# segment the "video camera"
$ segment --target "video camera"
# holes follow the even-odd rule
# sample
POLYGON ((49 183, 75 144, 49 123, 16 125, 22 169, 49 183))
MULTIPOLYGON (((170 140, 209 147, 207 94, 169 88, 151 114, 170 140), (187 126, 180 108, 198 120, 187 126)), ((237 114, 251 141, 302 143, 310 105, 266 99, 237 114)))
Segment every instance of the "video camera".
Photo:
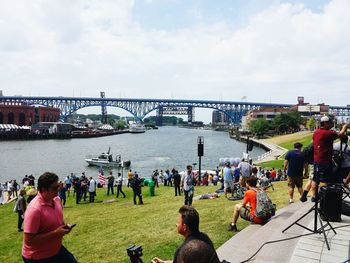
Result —
POLYGON ((130 261, 132 263, 143 263, 141 257, 143 254, 142 250, 143 252, 142 246, 132 245, 126 249, 127 251, 128 257, 129 255, 130 261))

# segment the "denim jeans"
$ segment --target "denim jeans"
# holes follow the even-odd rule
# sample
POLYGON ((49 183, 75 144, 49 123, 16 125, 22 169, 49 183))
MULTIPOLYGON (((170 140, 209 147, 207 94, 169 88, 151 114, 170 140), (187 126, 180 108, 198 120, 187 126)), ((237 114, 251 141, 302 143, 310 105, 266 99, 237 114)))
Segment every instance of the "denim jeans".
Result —
POLYGON ((193 189, 192 189, 188 191, 184 190, 184 194, 185 198, 184 204, 187 205, 191 206, 192 205, 193 195, 193 189))
POLYGON ((32 259, 27 259, 23 257, 23 261, 26 263, 68 263, 78 263, 78 262, 75 258, 72 253, 71 253, 63 246, 61 246, 60 250, 57 255, 54 256, 49 258, 36 260, 32 259))

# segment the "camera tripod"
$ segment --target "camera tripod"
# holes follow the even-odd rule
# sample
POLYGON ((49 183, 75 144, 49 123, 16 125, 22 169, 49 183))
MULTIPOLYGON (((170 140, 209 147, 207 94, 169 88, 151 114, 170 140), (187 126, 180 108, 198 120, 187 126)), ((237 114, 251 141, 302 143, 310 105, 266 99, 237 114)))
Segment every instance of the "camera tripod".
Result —
MULTIPOLYGON (((326 221, 325 225, 321 218, 319 206, 319 199, 320 199, 318 191, 319 185, 319 179, 316 183, 315 196, 315 203, 313 207, 308 210, 310 211, 307 212, 294 222, 282 231, 282 233, 283 233, 294 225, 297 225, 311 232, 311 233, 320 234, 322 233, 327 246, 327 249, 330 250, 330 248, 326 233, 326 227, 329 226, 332 231, 336 234, 335 230, 327 219, 324 221, 326 221), (299 223, 299 221, 306 217, 308 215, 313 212, 314 212, 314 224, 313 229, 311 229, 299 223), (318 227, 318 220, 320 224, 320 225, 319 229, 318 227)), ((305 235, 305 234, 298 236, 301 237, 305 235)))
POLYGON ((136 256, 134 257, 130 257, 130 263, 143 263, 142 259, 140 257, 136 256))

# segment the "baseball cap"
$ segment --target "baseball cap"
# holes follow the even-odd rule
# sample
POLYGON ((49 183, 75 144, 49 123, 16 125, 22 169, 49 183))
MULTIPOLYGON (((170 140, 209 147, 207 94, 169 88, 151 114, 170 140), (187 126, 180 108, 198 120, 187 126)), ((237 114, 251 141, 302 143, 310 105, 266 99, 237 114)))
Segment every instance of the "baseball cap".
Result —
POLYGON ((324 116, 321 118, 321 122, 329 122, 330 120, 328 116, 324 116))

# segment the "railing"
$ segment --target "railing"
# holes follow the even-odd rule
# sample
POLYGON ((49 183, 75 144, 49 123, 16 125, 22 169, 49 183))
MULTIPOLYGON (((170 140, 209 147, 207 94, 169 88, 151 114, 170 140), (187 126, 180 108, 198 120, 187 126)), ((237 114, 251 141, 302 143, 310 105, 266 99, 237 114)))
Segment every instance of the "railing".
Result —
POLYGON ((258 156, 257 160, 260 161, 269 156, 275 151, 271 150, 267 152, 266 152, 263 154, 259 156, 258 156))

